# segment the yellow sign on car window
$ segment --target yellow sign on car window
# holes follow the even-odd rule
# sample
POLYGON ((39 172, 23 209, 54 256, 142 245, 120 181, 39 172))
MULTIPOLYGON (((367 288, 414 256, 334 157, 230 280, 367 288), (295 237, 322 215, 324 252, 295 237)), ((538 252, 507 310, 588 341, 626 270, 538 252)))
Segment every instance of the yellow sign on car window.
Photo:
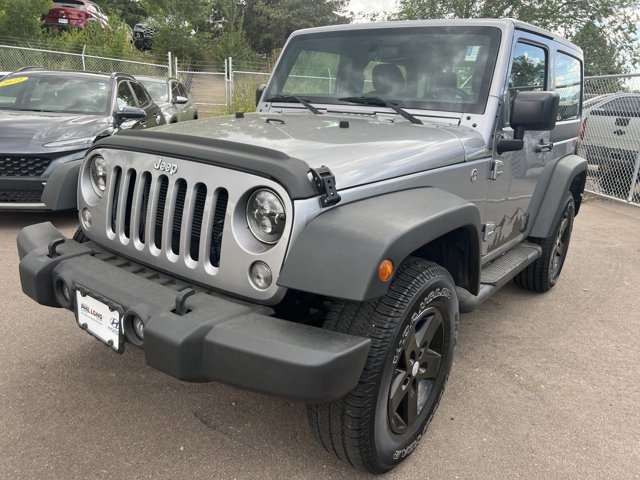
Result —
POLYGON ((16 77, 8 79, 1 81, 0 82, 0 87, 2 87, 12 85, 23 82, 29 79, 29 77, 16 77))

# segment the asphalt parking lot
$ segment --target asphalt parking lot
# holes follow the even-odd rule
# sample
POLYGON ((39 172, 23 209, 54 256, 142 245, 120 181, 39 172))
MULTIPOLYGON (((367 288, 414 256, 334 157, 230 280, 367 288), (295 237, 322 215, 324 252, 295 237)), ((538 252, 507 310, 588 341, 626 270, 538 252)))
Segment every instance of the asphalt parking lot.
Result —
MULTIPOLYGON (((441 406, 424 440, 409 460, 385 477, 392 479, 640 479, 640 209, 590 199, 577 218, 569 256, 558 285, 544 296, 525 292, 510 284, 474 313, 462 316, 455 363, 441 406)), ((0 479, 90 479, 115 478, 186 479, 208 478, 251 479, 360 478, 361 473, 326 454, 307 431, 304 405, 234 389, 220 384, 184 384, 146 366, 141 351, 130 347, 120 356, 79 329, 69 311, 40 307, 20 291, 15 237, 20 227, 46 219, 40 215, 0 214, 0 270, 2 277, 0 331, 0 479)), ((72 234, 76 226, 75 216, 68 214, 49 217, 64 233, 72 234)))

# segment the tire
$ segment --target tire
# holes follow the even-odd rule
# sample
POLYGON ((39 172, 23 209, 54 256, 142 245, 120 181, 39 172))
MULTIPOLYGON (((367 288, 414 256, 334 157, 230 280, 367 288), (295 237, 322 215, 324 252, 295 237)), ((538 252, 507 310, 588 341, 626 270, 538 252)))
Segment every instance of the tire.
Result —
POLYGON ((458 303, 453 280, 445 269, 434 263, 411 257, 398 270, 385 296, 377 300, 362 303, 337 301, 332 304, 323 327, 340 332, 369 337, 372 343, 359 383, 354 390, 341 399, 328 403, 310 404, 307 409, 309 424, 314 435, 326 450, 343 460, 372 473, 383 473, 395 467, 416 449, 439 403, 451 368, 457 332, 458 315, 458 303), (433 363, 424 362, 431 359, 433 363))
POLYGON ((85 234, 83 230, 79 227, 74 234, 72 238, 74 240, 79 243, 85 243, 89 241, 89 239, 85 234))
POLYGON ((542 247, 542 255, 514 278, 514 282, 520 287, 540 293, 548 291, 556 284, 562 269, 567 253, 571 237, 575 210, 574 198, 571 193, 567 192, 563 200, 561 214, 550 236, 543 239, 530 239, 542 247))

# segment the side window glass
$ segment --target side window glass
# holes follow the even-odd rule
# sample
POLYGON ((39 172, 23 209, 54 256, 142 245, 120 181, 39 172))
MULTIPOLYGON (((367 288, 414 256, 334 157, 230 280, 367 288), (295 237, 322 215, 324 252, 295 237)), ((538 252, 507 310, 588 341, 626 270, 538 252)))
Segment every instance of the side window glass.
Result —
POLYGON ((630 94, 624 95, 624 94, 619 98, 617 98, 606 103, 591 111, 591 115, 600 115, 622 117, 640 117, 640 96, 630 94))
POLYGON ((118 110, 122 110, 126 106, 137 107, 136 102, 134 97, 129 86, 128 82, 124 81, 118 84, 117 97, 116 101, 118 110))
POLYGON ((519 42, 516 47, 508 83, 508 103, 505 112, 505 122, 508 123, 513 100, 518 92, 523 91, 542 91, 546 89, 547 55, 546 50, 541 47, 519 42))
POLYGON ((139 106, 142 108, 146 107, 150 104, 151 100, 145 89, 138 83, 132 83, 131 85, 139 103, 139 106))
POLYGON ((178 89, 180 93, 180 95, 185 97, 189 99, 189 95, 187 91, 185 86, 182 84, 178 84, 178 89))
POLYGON ((578 119, 580 111, 580 100, 582 96, 581 83, 581 65, 579 60, 563 53, 557 52, 555 59, 555 88, 560 98, 558 116, 557 121, 578 119))

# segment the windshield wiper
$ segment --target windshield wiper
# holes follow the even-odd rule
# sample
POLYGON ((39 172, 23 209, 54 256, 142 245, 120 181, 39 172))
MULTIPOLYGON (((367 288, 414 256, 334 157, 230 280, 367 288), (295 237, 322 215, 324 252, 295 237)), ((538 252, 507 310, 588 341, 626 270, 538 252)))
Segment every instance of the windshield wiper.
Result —
POLYGON ((296 95, 276 95, 271 97, 270 97, 265 100, 267 102, 290 102, 294 101, 299 103, 306 107, 309 110, 315 114, 322 114, 322 112, 311 104, 308 100, 296 95))
POLYGON ((394 103, 375 96, 353 96, 349 97, 342 97, 337 100, 353 103, 364 105, 379 106, 383 106, 391 109, 412 123, 421 125, 424 123, 419 119, 394 103))

